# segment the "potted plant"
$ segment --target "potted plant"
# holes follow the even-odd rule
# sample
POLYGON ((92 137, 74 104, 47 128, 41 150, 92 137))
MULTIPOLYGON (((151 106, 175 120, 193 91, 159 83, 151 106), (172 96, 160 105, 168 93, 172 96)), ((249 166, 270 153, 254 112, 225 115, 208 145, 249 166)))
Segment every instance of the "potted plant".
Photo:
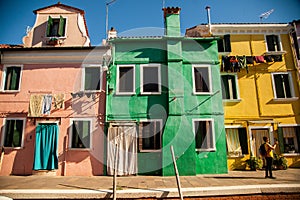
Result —
POLYGON ((59 42, 58 38, 54 37, 51 37, 47 42, 48 45, 57 45, 59 42))
POLYGON ((288 167, 287 163, 287 159, 283 156, 279 156, 276 154, 274 154, 274 158, 273 165, 275 169, 284 170, 286 170, 288 167))
POLYGON ((251 158, 246 160, 247 166, 251 169, 249 170, 253 170, 254 171, 258 169, 262 169, 263 165, 263 162, 261 158, 255 157, 249 157, 251 158))

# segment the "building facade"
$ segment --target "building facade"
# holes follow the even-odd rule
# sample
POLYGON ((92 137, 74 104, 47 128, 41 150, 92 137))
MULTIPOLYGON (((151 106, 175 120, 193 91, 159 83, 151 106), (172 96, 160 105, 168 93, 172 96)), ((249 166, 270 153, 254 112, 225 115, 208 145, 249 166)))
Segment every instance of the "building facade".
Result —
POLYGON ((90 47, 88 35, 82 10, 61 4, 56 4, 51 6, 34 11, 37 15, 36 22, 33 28, 24 38, 24 45, 13 49, 10 45, 0 49, 1 53, 0 73, 1 81, 0 103, 1 113, 0 122, 1 126, 0 145, 2 149, 0 175, 16 175, 45 174, 61 175, 65 176, 80 175, 86 176, 103 174, 103 156, 105 97, 106 80, 102 68, 104 58, 109 55, 109 47, 90 47))
POLYGON ((117 175, 140 174, 147 174, 168 176, 174 174, 173 162, 170 147, 173 146, 177 160, 177 164, 180 175, 191 175, 213 173, 227 173, 226 148, 223 108, 222 103, 220 75, 218 62, 217 41, 215 37, 203 38, 187 38, 180 35, 180 8, 163 8, 165 21, 165 36, 159 37, 118 37, 110 40, 112 47, 112 62, 107 73, 106 121, 107 125, 107 174, 111 175, 115 159, 117 159, 117 175))
MULTIPOLYGON (((223 103, 225 111, 225 121, 228 161, 228 165, 229 169, 245 169, 247 165, 245 161, 251 157, 260 157, 258 149, 262 141, 263 136, 269 136, 272 144, 278 138, 279 144, 276 150, 276 155, 284 155, 288 160, 288 165, 292 167, 298 167, 300 164, 299 160, 300 118, 299 86, 297 83, 297 72, 293 57, 289 32, 292 27, 288 24, 243 24, 232 23, 228 24, 211 24, 210 27, 212 35, 220 37, 218 45, 222 86, 223 103)), ((188 36, 198 36, 204 33, 209 29, 208 25, 204 24, 186 30, 188 36)))

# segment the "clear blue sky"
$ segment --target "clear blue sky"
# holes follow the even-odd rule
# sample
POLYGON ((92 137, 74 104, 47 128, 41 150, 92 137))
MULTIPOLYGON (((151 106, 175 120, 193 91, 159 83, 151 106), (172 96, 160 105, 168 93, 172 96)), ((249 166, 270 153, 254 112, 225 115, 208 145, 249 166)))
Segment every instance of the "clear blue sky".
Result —
MULTIPOLYGON (((184 33, 186 28, 189 28, 199 24, 207 22, 205 6, 211 6, 211 19, 212 23, 236 23, 243 22, 256 23, 260 22, 259 15, 271 9, 275 10, 268 18, 263 20, 263 22, 278 23, 285 23, 300 19, 300 0, 165 0, 165 6, 181 7, 181 32, 184 33)), ((109 6, 109 27, 113 26, 120 32, 124 32, 132 29, 148 27, 156 27, 163 28, 163 14, 162 12, 163 0, 118 0, 109 6)), ((25 35, 26 27, 34 25, 35 16, 32 11, 49 5, 56 4, 59 0, 4 0, 0 0, 0 6, 1 10, 0 15, 0 44, 21 44, 23 35, 25 35)), ((111 0, 61 0, 59 1, 64 4, 84 10, 92 45, 95 46, 100 44, 105 35, 105 3, 111 0)))

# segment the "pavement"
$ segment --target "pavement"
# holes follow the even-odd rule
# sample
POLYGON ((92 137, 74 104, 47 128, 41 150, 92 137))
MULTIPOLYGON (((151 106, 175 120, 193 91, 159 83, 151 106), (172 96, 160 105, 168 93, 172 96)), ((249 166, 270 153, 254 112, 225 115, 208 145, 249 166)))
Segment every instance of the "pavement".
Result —
MULTIPOLYGON (((285 170, 277 170, 272 172, 277 179, 265 179, 263 170, 255 171, 229 171, 228 174, 187 176, 180 176, 181 191, 184 198, 207 197, 249 195, 278 194, 288 193, 293 194, 300 193, 300 169, 292 168, 285 170)), ((33 175, 29 176, 0 176, 0 199, 7 199, 6 197, 17 199, 106 199, 113 198, 113 177, 109 176, 92 176, 88 177, 74 176, 48 176, 33 175)), ((124 199, 161 198, 179 198, 178 188, 175 176, 164 177, 160 176, 126 176, 122 177, 117 177, 116 197, 124 199)))

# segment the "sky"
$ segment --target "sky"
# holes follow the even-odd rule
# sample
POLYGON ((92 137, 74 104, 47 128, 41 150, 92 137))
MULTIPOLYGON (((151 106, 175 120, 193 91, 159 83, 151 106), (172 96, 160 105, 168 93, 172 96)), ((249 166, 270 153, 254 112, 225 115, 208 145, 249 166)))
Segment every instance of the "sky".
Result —
MULTIPOLYGON (((108 27, 114 27, 120 35, 132 35, 140 33, 151 32, 151 35, 160 35, 160 31, 163 27, 163 16, 162 7, 181 7, 181 12, 180 16, 181 22, 181 31, 183 35, 186 29, 202 23, 207 23, 207 14, 205 9, 206 5, 211 7, 211 23, 259 23, 261 14, 274 8, 274 12, 270 14, 268 18, 261 21, 264 23, 286 23, 300 19, 300 0, 117 0, 108 6, 108 27), (146 27, 156 27, 151 29, 146 27)), ((59 1, 63 4, 75 7, 84 10, 90 38, 92 46, 101 45, 102 40, 106 37, 106 3, 113 0, 0 0, 0 6, 1 10, 0 15, 0 44, 22 44, 22 37, 25 36, 27 27, 33 27, 36 15, 31 11, 44 7, 55 4, 59 1)))

